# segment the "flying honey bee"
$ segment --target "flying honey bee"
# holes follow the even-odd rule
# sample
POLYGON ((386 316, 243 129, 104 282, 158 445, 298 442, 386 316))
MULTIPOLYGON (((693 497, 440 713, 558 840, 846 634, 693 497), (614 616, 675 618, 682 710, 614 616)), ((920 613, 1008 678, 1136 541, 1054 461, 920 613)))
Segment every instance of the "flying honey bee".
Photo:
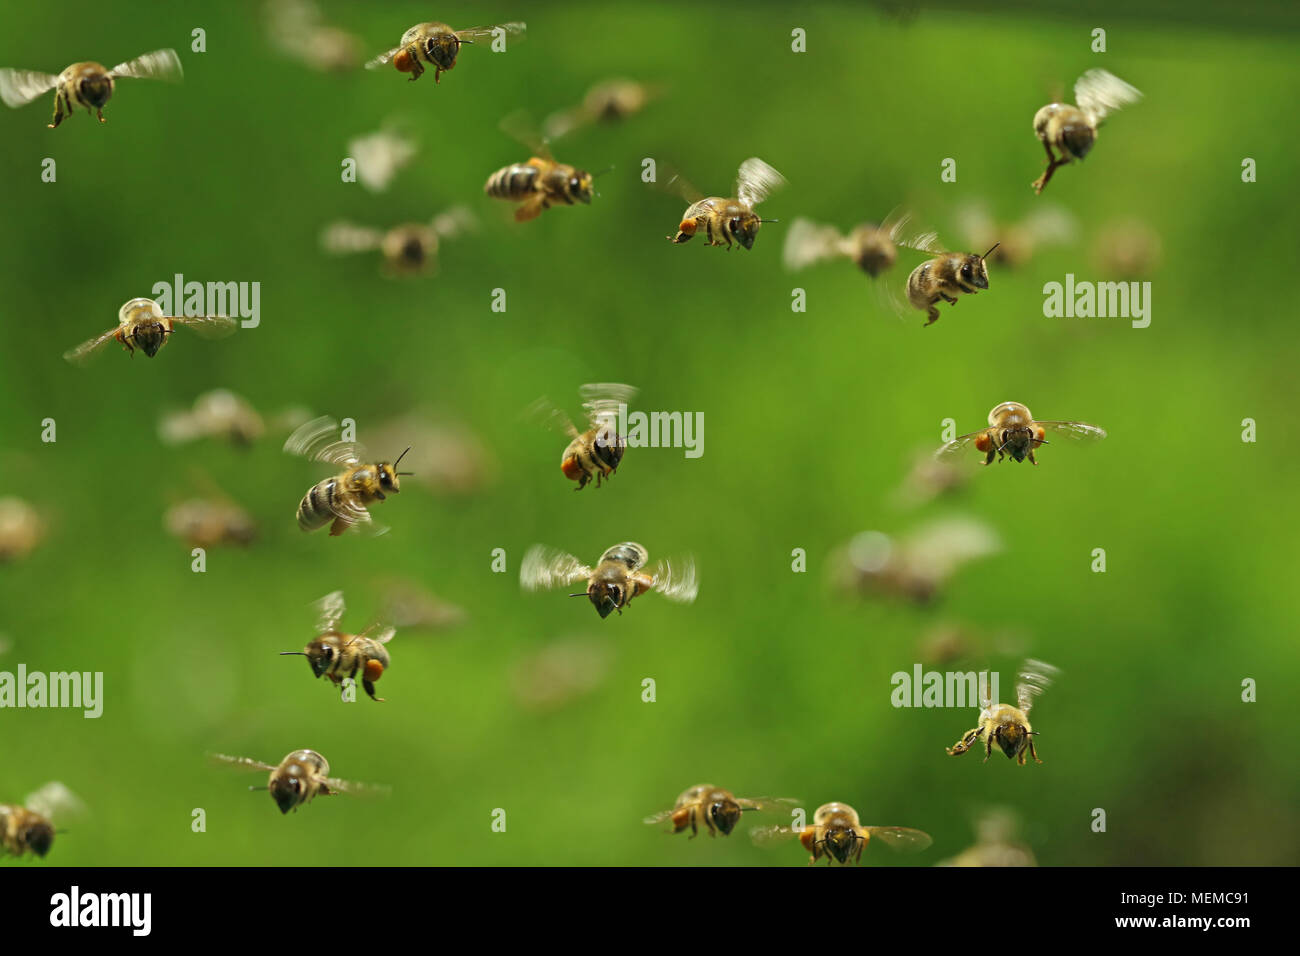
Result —
POLYGON ((476 228, 477 222, 472 213, 464 207, 455 207, 435 217, 430 223, 407 223, 385 230, 354 224, 348 221, 338 221, 328 226, 322 234, 322 246, 328 254, 341 255, 368 252, 378 249, 383 257, 385 275, 392 277, 436 274, 437 268, 437 254, 441 241, 455 237, 476 228))
POLYGON ((572 439, 563 451, 560 467, 566 479, 579 482, 574 490, 582 490, 594 477, 597 488, 617 470, 625 453, 626 437, 617 435, 616 428, 619 408, 628 404, 637 394, 636 387, 615 383, 584 384, 579 389, 588 426, 581 434, 566 415, 544 398, 540 399, 531 406, 530 413, 533 418, 545 421, 572 439))
POLYGON ((0 563, 22 559, 33 551, 45 535, 45 526, 35 508, 25 501, 16 497, 0 497, 0 563))
POLYGON ((361 41, 357 36, 325 22, 318 5, 310 0, 268 0, 265 8, 268 32, 272 43, 283 53, 316 70, 324 72, 347 72, 359 66, 363 57, 361 41))
POLYGON ((11 108, 22 107, 52 89, 56 90, 54 117, 48 128, 55 128, 79 106, 96 114, 101 123, 106 122, 101 111, 113 94, 116 80, 122 78, 140 78, 179 81, 184 73, 175 49, 164 49, 151 52, 116 66, 110 70, 95 62, 74 63, 57 76, 26 70, 0 69, 0 98, 11 108))
POLYGON ((526 554, 521 565, 521 586, 528 591, 565 586, 586 579, 587 589, 570 597, 588 597, 603 620, 613 611, 620 613, 636 597, 652 589, 677 603, 692 603, 699 592, 695 563, 690 557, 677 562, 660 561, 649 574, 642 571, 648 560, 648 551, 638 543, 624 542, 607 549, 601 556, 594 569, 583 564, 574 556, 535 544, 526 554))
POLYGON ((1099 127, 1110 113, 1140 100, 1142 95, 1136 88, 1102 69, 1090 69, 1076 81, 1074 89, 1077 106, 1056 102, 1040 108, 1034 116, 1033 127, 1036 136, 1044 145, 1048 161, 1045 171, 1032 185, 1036 193, 1041 193, 1057 168, 1076 160, 1082 161, 1093 147, 1099 127), (1060 156, 1053 154, 1054 147, 1060 156))
POLYGON ((845 235, 835 226, 819 224, 803 218, 794 219, 787 236, 783 252, 783 261, 788 270, 797 271, 826 260, 847 258, 873 279, 894 266, 900 245, 908 245, 910 240, 903 234, 911 217, 905 214, 893 213, 881 223, 863 223, 845 235))
POLYGON ((195 498, 181 502, 169 508, 164 517, 164 525, 167 531, 191 547, 206 548, 228 545, 247 546, 257 537, 257 524, 248 512, 228 500, 195 498))
POLYGON ((856 811, 849 804, 835 802, 823 805, 815 811, 812 824, 800 828, 776 826, 751 829, 751 838, 757 846, 768 846, 795 837, 811 855, 809 866, 825 857, 829 866, 833 861, 843 865, 849 862, 859 863, 863 851, 872 838, 877 838, 892 849, 912 852, 924 850, 931 845, 932 839, 927 833, 912 828, 868 826, 861 825, 856 811))
POLYGON ((519 42, 524 38, 526 26, 522 21, 456 31, 444 23, 430 22, 418 24, 405 31, 399 45, 376 57, 364 65, 369 69, 378 69, 391 63, 398 71, 411 74, 411 81, 416 80, 426 71, 421 59, 435 67, 435 83, 440 82, 440 74, 454 68, 462 44, 469 44, 499 38, 519 42))
POLYGON ((995 530, 984 521, 954 516, 929 522, 900 535, 891 536, 879 531, 865 531, 854 536, 845 547, 836 550, 828 563, 839 590, 863 594, 882 594, 923 604, 935 599, 958 570, 973 561, 1001 552, 1002 544, 995 530))
POLYGON ((651 102, 662 95, 661 88, 626 79, 610 79, 594 85, 587 91, 581 104, 572 108, 552 114, 542 124, 548 139, 556 139, 580 127, 594 123, 614 123, 623 121, 640 112, 651 102))
POLYGON ((779 809, 784 805, 795 805, 798 801, 787 798, 736 798, 733 793, 710 784, 701 784, 684 791, 675 801, 673 808, 646 817, 643 822, 649 825, 657 825, 671 820, 674 835, 690 827, 694 839, 702 826, 712 838, 719 832, 728 837, 742 817, 742 812, 779 809))
POLYGON ((957 215, 959 228, 966 240, 975 247, 993 243, 995 251, 990 253, 989 260, 1000 267, 1016 268, 1025 264, 1043 247, 1070 242, 1077 234, 1077 226, 1072 216, 1061 207, 1052 205, 1040 206, 1016 222, 998 223, 982 203, 969 203, 960 208, 957 215))
POLYGON ((424 588, 409 581, 391 580, 384 587, 382 619, 405 631, 441 631, 459 626, 467 620, 467 613, 463 608, 441 598, 424 588))
POLYGON ((1095 267, 1109 277, 1129 281, 1147 278, 1160 266, 1162 259, 1162 244, 1159 234, 1141 219, 1130 218, 1110 222, 1099 231, 1090 249, 1090 257, 1095 267))
POLYGON ((1028 659, 1022 664, 1016 685, 1017 707, 984 699, 978 726, 969 731, 952 747, 945 751, 951 756, 959 756, 970 750, 982 736, 984 742, 987 762, 995 742, 1009 759, 1016 759, 1019 765, 1024 766, 1028 755, 1037 763, 1043 763, 1038 757, 1032 739, 1037 733, 1032 730, 1028 717, 1034 698, 1049 686, 1059 670, 1041 661, 1028 659))
POLYGON ((515 211, 515 220, 519 222, 531 220, 553 205, 589 204, 594 194, 594 175, 584 170, 555 160, 551 152, 550 145, 534 128, 526 114, 516 113, 502 121, 501 128, 534 153, 527 161, 506 166, 491 174, 485 182, 484 191, 488 196, 519 204, 515 211))
POLYGON ((247 447, 256 442, 265 433, 265 424, 260 414, 243 398, 225 389, 217 389, 198 395, 191 411, 166 413, 160 420, 159 431, 162 441, 171 444, 181 443, 203 437, 223 438, 240 447, 247 447))
POLYGON ((397 173, 411 161, 417 151, 414 139, 397 124, 389 124, 385 128, 350 140, 347 145, 347 155, 355 161, 357 180, 363 187, 372 192, 383 192, 397 173))
POLYGON ((404 474, 395 470, 406 452, 391 464, 385 462, 365 463, 366 451, 359 443, 333 440, 338 433, 338 423, 328 417, 320 417, 307 422, 291 433, 284 446, 285 452, 320 462, 345 467, 344 471, 319 482, 310 489, 299 504, 297 518, 300 529, 307 533, 331 524, 330 536, 337 536, 353 527, 379 535, 388 529, 372 520, 369 507, 400 491, 399 477, 404 474))
POLYGON ((779 172, 759 158, 750 157, 739 166, 734 198, 706 197, 679 176, 674 175, 667 185, 690 204, 683 215, 676 234, 666 238, 677 244, 688 242, 702 227, 707 237, 709 246, 726 246, 730 251, 735 241, 747 250, 751 250, 762 223, 779 222, 774 219, 761 219, 754 209, 775 189, 785 184, 786 180, 779 172))
POLYGON ((906 291, 908 301, 913 308, 927 313, 927 326, 937 321, 940 315, 936 304, 941 300, 955 306, 960 295, 973 294, 990 288, 986 260, 998 247, 997 243, 982 256, 971 253, 943 251, 934 233, 927 233, 902 244, 929 254, 933 257, 915 268, 908 277, 906 291))
POLYGON ((1036 421, 1027 407, 1017 402, 1004 402, 995 407, 988 415, 989 428, 967 434, 948 442, 935 452, 936 458, 943 458, 961 452, 972 445, 986 456, 983 464, 988 465, 1008 454, 1015 462, 1022 462, 1026 457, 1035 466, 1034 447, 1049 443, 1046 438, 1047 433, 1082 441, 1095 441, 1106 437, 1106 432, 1099 427, 1085 423, 1064 421, 1036 421))
POLYGON ((249 787, 250 791, 268 789, 283 815, 308 803, 317 796, 327 796, 339 793, 361 796, 376 796, 388 794, 388 787, 381 785, 356 783, 329 776, 329 762, 320 754, 312 750, 303 749, 288 753, 278 765, 272 765, 248 758, 213 753, 210 758, 217 764, 249 770, 269 772, 268 784, 264 787, 249 787))
POLYGON ((239 325, 235 319, 225 316, 166 316, 155 301, 147 298, 135 298, 124 303, 119 311, 119 325, 85 342, 64 354, 64 359, 80 366, 96 355, 111 341, 117 340, 132 357, 137 347, 151 358, 165 345, 175 326, 189 327, 204 338, 219 338, 233 333, 239 325))
POLYGON ((61 821, 85 811, 82 802, 62 783, 50 782, 26 797, 22 805, 0 804, 0 855, 7 854, 18 857, 30 852, 39 857, 45 857, 52 846, 55 835, 66 831, 54 829, 56 820, 61 821))
POLYGON ((375 683, 390 665, 390 656, 385 646, 395 636, 395 627, 374 624, 358 635, 345 634, 337 629, 346 609, 342 591, 335 591, 316 602, 314 607, 318 614, 316 629, 317 637, 307 644, 303 651, 281 652, 281 656, 306 656, 315 677, 328 676, 334 684, 340 684, 345 677, 355 679, 360 671, 363 687, 372 700, 381 701, 385 700, 375 696, 375 683))
POLYGON ((1037 863, 1031 848, 1017 840, 1018 821, 1013 811, 1003 808, 995 808, 981 813, 976 822, 976 843, 954 856, 934 864, 943 867, 1036 867, 1037 863))

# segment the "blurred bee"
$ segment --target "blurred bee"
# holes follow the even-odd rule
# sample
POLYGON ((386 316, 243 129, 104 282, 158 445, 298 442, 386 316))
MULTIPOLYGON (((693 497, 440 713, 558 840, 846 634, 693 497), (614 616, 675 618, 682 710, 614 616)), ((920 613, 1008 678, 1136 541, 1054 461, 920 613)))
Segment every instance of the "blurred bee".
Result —
POLYGON ((964 294, 975 294, 990 287, 985 259, 999 247, 997 243, 982 256, 969 253, 943 251, 934 233, 927 233, 903 244, 930 254, 932 258, 914 269, 908 277, 906 291, 908 301, 913 308, 928 313, 927 326, 937 321, 940 314, 936 304, 942 300, 954 306, 957 302, 957 297, 964 294))
POLYGON ((548 139, 556 139, 580 127, 594 123, 610 123, 621 122, 640 112, 651 102, 662 94, 659 88, 630 80, 618 78, 600 82, 589 89, 580 105, 553 114, 544 121, 543 128, 548 139))
POLYGON ((534 153, 527 161, 501 168, 489 176, 483 188, 488 196, 519 204, 515 211, 515 220, 519 222, 531 220, 553 205, 590 204, 594 191, 594 178, 592 174, 574 166, 556 161, 551 152, 549 143, 533 127, 531 121, 525 114, 516 113, 502 121, 501 128, 534 153))
POLYGON ((52 846, 55 835, 66 831, 55 829, 55 821, 84 812, 84 805, 66 786, 58 782, 50 782, 26 797, 22 805, 0 804, 0 855, 8 854, 19 858, 29 851, 39 857, 45 857, 52 846))
POLYGON ((22 107, 52 89, 56 90, 54 117, 48 128, 55 128, 79 106, 97 115, 100 123, 106 122, 101 111, 113 94, 116 78, 148 78, 179 82, 183 73, 181 63, 174 49, 164 49, 151 52, 116 66, 111 70, 96 62, 75 63, 65 69, 57 76, 26 70, 0 69, 0 98, 11 108, 22 107))
POLYGON ((182 443, 202 437, 222 438, 239 447, 248 447, 262 437, 265 431, 265 424, 260 414, 243 398, 225 389, 216 389, 199 395, 196 399, 192 411, 168 413, 161 418, 159 428, 160 438, 167 444, 182 443))
POLYGON ((22 559, 32 552, 45 535, 44 524, 35 508, 23 500, 16 497, 0 497, 0 563, 22 559))
POLYGON ((400 491, 399 477, 406 474, 395 470, 405 453, 394 462, 363 463, 368 454, 359 443, 331 440, 338 432, 338 423, 327 417, 321 417, 303 424, 289 436, 284 447, 285 452, 328 464, 344 466, 345 470, 314 485, 303 498, 298 507, 297 518, 300 530, 310 532, 331 524, 330 536, 337 536, 353 527, 378 535, 388 529, 373 522, 369 507, 400 491))
POLYGON ((698 584, 694 560, 689 557, 674 564, 667 561, 659 562, 651 575, 642 571, 648 560, 648 551, 638 543, 624 542, 607 549, 601 556, 594 569, 581 563, 575 556, 536 545, 527 552, 521 566, 521 586, 528 591, 564 586, 586 579, 587 589, 570 597, 587 596, 603 620, 613 611, 620 613, 637 596, 653 589, 677 603, 692 603, 698 594, 698 584))
POLYGON ((894 493, 894 500, 904 507, 916 507, 958 492, 970 482, 971 473, 966 469, 958 467, 954 461, 947 459, 937 460, 929 448, 914 455, 912 467, 894 493))
POLYGON ((210 755, 213 762, 242 769, 269 772, 268 784, 264 787, 249 787, 250 791, 268 789, 283 815, 308 803, 317 796, 327 796, 339 793, 363 796, 375 796, 387 794, 387 786, 356 783, 329 776, 329 762, 320 754, 312 750, 303 749, 288 753, 278 765, 272 765, 248 758, 217 754, 210 755))
POLYGON ((595 691, 606 680, 610 667, 611 651, 607 642, 583 638, 569 638, 551 642, 518 662, 512 671, 511 686, 515 699, 527 709, 538 712, 552 712, 595 691))
POLYGON ((718 832, 728 837, 742 817, 742 812, 779 809, 784 805, 797 804, 796 800, 785 798, 737 798, 730 792, 708 783, 689 788, 677 798, 672 809, 665 810, 645 818, 643 822, 649 825, 657 825, 671 820, 674 834, 682 832, 689 826, 693 838, 698 835, 699 828, 704 827, 712 838, 718 832))
POLYGON ((859 863, 863 850, 874 836, 892 849, 912 852, 924 850, 931 845, 932 839, 926 832, 910 828, 867 826, 861 825, 856 811, 846 803, 828 803, 815 810, 812 824, 799 828, 775 826, 751 829, 751 837, 757 846, 767 846, 797 836, 801 844, 811 855, 809 866, 825 857, 829 866, 833 861, 843 865, 849 862, 859 863))
POLYGON ((1030 848, 1016 840, 1018 825, 1015 814, 1009 810, 1001 808, 987 811, 980 816, 976 823, 977 838, 975 844, 951 858, 938 862, 935 866, 956 867, 1037 867, 1037 862, 1030 848))
POLYGON ((943 445, 934 455, 938 459, 958 453, 973 445, 978 451, 985 454, 985 465, 993 463, 995 455, 1000 462, 1005 454, 1020 463, 1027 457, 1035 466, 1034 446, 1050 443, 1045 438, 1047 433, 1083 441, 1095 441, 1106 437, 1106 431, 1096 426, 1078 422, 1056 421, 1036 421, 1027 407, 1017 402, 1004 402, 995 407, 988 415, 989 428, 961 436, 943 445))
POLYGON ((334 591, 313 605, 318 614, 317 637, 306 645, 303 651, 281 652, 281 656, 307 656, 315 677, 328 676, 334 684, 339 684, 346 676, 354 679, 361 672, 363 687, 372 700, 383 701, 375 696, 375 683, 390 665, 390 656, 385 646, 395 636, 395 628, 374 624, 358 635, 349 635, 338 630, 338 625, 346 610, 342 591, 334 591))
POLYGON ((238 324, 235 319, 224 316, 165 316, 156 302, 147 298, 136 298, 126 302, 119 310, 119 325, 65 353, 63 358, 75 364, 83 364, 96 355, 111 341, 117 340, 132 357, 138 347, 151 359, 166 343, 175 326, 189 327, 204 338, 219 338, 234 333, 238 324))
POLYGON ((1004 224, 997 223, 983 204, 971 203, 960 208, 957 216, 959 229, 973 247, 992 243, 994 249, 989 256, 990 261, 1002 267, 1016 268, 1025 264, 1037 251, 1045 246, 1070 242, 1077 233, 1076 223, 1071 215, 1059 206, 1041 206, 1015 222, 1004 224))
POLYGON ((1044 145, 1048 161, 1045 171, 1032 185, 1036 193, 1041 193, 1057 168, 1074 160, 1082 161, 1094 145, 1098 128, 1110 113, 1141 99, 1142 94, 1134 87, 1102 69, 1093 69, 1086 72, 1075 82, 1074 92, 1078 106, 1055 102, 1041 108, 1034 116, 1033 127, 1036 136, 1044 145), (1053 155, 1053 147, 1060 156, 1053 155))
POLYGON ((191 546, 205 549, 225 545, 248 546, 257 536, 257 525, 251 515, 240 507, 226 500, 196 498, 183 501, 169 508, 164 517, 164 526, 169 533, 191 546))
POLYGON ((361 40, 353 34, 324 22, 320 9, 312 0, 270 0, 266 5, 267 28, 272 42, 281 52, 313 69, 324 72, 347 72, 359 66, 363 57, 361 40))
POLYGON ((476 228, 476 219, 466 207, 456 207, 437 216, 429 223, 409 223, 396 226, 386 231, 359 225, 346 221, 338 221, 328 226, 322 234, 322 245, 327 254, 344 255, 379 250, 383 256, 385 276, 391 277, 435 274, 437 270, 437 254, 441 240, 449 239, 476 228))
POLYGON ((443 630, 458 626, 465 622, 467 615, 463 608, 442 599, 420 586, 404 581, 394 581, 387 586, 384 593, 382 619, 404 630, 443 630))
POLYGON ((832 555, 829 563, 838 589, 859 593, 871 592, 909 599, 922 604, 933 600, 957 571, 969 562, 1001 552, 1002 544, 995 531, 983 521, 954 517, 931 522, 895 538, 878 531, 864 531, 832 555))
POLYGON ((1159 234, 1144 222, 1138 219, 1124 219, 1112 222, 1100 230, 1091 248, 1091 257, 1096 267, 1110 278, 1130 281, 1149 277, 1162 263, 1162 245, 1159 234))
POLYGON ((417 152, 415 141, 404 131, 394 126, 390 126, 375 132, 352 139, 347 145, 347 155, 355 160, 357 177, 362 186, 372 192, 384 192, 397 172, 408 164, 417 152))
POLYGON ((597 487, 617 470, 625 452, 626 438, 616 434, 618 407, 628 404, 637 394, 636 387, 615 383, 583 384, 579 390, 589 428, 580 433, 569 418, 545 398, 538 399, 530 408, 531 417, 545 421, 571 438, 563 453, 560 468, 567 479, 578 482, 576 490, 582 490, 594 477, 597 487))
POLYGON ((411 81, 416 80, 426 71, 421 59, 435 67, 435 83, 440 82, 440 74, 454 68, 461 45, 494 39, 497 30, 516 43, 524 38, 526 23, 515 22, 456 31, 444 23, 430 22, 416 25, 405 31, 398 46, 391 49, 365 64, 367 69, 378 69, 391 63, 398 71, 411 74, 411 81))
POLYGON ((1026 756, 1031 756, 1036 763, 1043 763, 1037 756, 1032 738, 1038 733, 1033 731, 1027 718, 1035 697, 1049 686, 1059 670, 1046 663, 1030 659, 1022 664, 1016 687, 1017 707, 984 700, 977 727, 969 731, 952 747, 945 751, 951 756, 959 756, 970 750, 982 736, 984 742, 987 762, 995 742, 1009 759, 1017 759, 1019 765, 1026 765, 1026 756))
POLYGON ((787 183, 781 174, 759 158, 751 157, 740 164, 734 198, 706 197, 679 176, 673 176, 667 185, 690 204, 683 215, 676 234, 666 238, 677 244, 688 242, 700 229, 704 230, 709 246, 726 246, 729 250, 736 241, 747 250, 751 249, 762 223, 779 222, 774 219, 761 219, 754 210, 775 189, 787 183))
POLYGON ((903 233, 910 219, 909 215, 892 213, 881 224, 865 223, 856 227, 845 236, 834 226, 817 224, 808 219, 798 218, 791 225, 783 251, 783 261, 789 271, 798 271, 817 263, 832 259, 847 258, 873 279, 892 268, 897 258, 898 246, 910 243, 903 233))

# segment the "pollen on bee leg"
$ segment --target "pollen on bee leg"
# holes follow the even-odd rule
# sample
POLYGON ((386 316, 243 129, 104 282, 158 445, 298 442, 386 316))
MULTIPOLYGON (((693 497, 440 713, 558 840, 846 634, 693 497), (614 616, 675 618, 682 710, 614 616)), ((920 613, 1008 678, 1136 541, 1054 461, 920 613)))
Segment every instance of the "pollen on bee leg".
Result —
POLYGON ((379 660, 370 660, 366 662, 364 673, 365 680, 372 682, 378 680, 382 675, 384 671, 384 666, 379 660))
POLYGON ((992 439, 987 433, 977 438, 974 443, 976 449, 983 453, 987 453, 992 448, 992 439))
POLYGON ((576 456, 568 456, 561 462, 561 469, 564 475, 571 480, 580 480, 583 474, 582 467, 576 456))

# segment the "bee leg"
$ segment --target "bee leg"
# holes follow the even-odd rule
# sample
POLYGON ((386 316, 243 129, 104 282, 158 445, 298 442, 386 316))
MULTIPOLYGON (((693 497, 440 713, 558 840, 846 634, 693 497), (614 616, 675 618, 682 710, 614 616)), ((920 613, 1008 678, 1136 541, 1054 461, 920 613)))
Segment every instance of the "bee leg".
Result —
POLYGON ((98 119, 101 124, 106 122, 101 109, 97 109, 96 112, 98 119))
POLYGON ((375 694, 375 685, 370 679, 363 679, 363 687, 372 700, 379 702, 384 702, 384 698, 378 698, 375 694))
POLYGON ((1028 742, 1028 751, 1036 763, 1040 764, 1044 763, 1037 756, 1033 741, 1032 740, 1032 735, 1030 735, 1028 742))
POLYGON ((1032 448, 1028 451, 1028 459, 1030 460, 1031 464, 1036 466, 1037 464, 1032 448))
POLYGON ((48 124, 48 128, 57 128, 66 116, 71 112, 70 107, 65 114, 65 97, 61 90, 56 93, 54 116, 52 122, 48 124))
POLYGON ((938 309, 931 303, 927 310, 928 320, 925 324, 927 326, 938 320, 940 316, 938 309))
POLYGON ((337 536, 342 534, 351 526, 351 522, 339 515, 332 524, 329 532, 330 536, 337 536))
POLYGON ((985 745, 986 755, 983 762, 986 763, 991 755, 994 737, 999 733, 995 731, 985 736, 985 745))

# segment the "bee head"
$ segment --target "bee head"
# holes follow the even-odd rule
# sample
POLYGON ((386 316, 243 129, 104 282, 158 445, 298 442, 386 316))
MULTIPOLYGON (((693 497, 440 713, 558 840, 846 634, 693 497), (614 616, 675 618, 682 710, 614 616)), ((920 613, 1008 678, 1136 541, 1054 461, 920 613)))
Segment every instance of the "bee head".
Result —
POLYGON ((429 36, 424 42, 424 52, 427 58, 443 70, 450 70, 454 65, 462 41, 453 33, 439 33, 429 36))
POLYGON ((570 196, 574 199, 585 204, 590 204, 593 194, 593 175, 585 171, 575 169, 573 174, 569 179, 567 185, 570 196))
MULTIPOLYGON (((982 256, 972 254, 964 257, 959 268, 959 277, 962 284, 979 290, 985 290, 989 289, 987 268, 985 263, 988 253, 982 256)), ((997 248, 996 244, 993 248, 997 248)), ((990 249, 990 253, 994 250, 990 249)))
POLYGON ((82 101, 97 109, 102 107, 107 103, 113 92, 113 80, 107 72, 98 72, 84 77, 78 83, 78 92, 82 101))
POLYGON ((835 827, 827 830, 824 842, 826 850, 838 863, 845 864, 855 847, 858 838, 856 833, 849 827, 835 827))
POLYGON ((381 463, 377 466, 377 479, 383 491, 396 493, 400 492, 400 475, 412 475, 412 473, 397 472, 396 467, 410 450, 409 445, 393 464, 381 463))
POLYGON ((612 424, 606 424, 599 429, 593 443, 593 454, 596 459, 612 471, 616 470, 625 452, 626 438, 617 434, 612 424))
POLYGON ((610 613, 621 608, 624 602, 623 588, 617 584, 609 582, 594 582, 589 587, 587 593, 589 600, 593 603, 602 619, 608 617, 610 613))
POLYGON ((999 746, 1009 759, 1015 758, 1026 746, 1028 739, 1024 727, 1017 723, 1013 723, 1003 727, 998 735, 997 740, 999 746))
POLYGON ((742 808, 732 799, 721 799, 710 804, 708 811, 710 818, 719 831, 725 835, 729 835, 741 818, 742 808))
POLYGON ((747 250, 751 250, 762 221, 755 213, 746 211, 731 217, 727 224, 732 237, 737 241, 747 250))
POLYGON ((20 838, 22 843, 38 856, 43 857, 47 854, 52 845, 55 833, 53 826, 49 822, 41 821, 28 825, 22 832, 20 838))
POLYGON ((1059 132, 1058 143, 1072 158, 1080 161, 1084 159, 1092 147, 1095 140, 1095 132, 1090 126, 1080 123, 1063 125, 1059 132))
POLYGON ((271 782, 269 788, 271 794, 282 814, 286 814, 300 802, 303 784, 299 777, 287 775, 277 775, 271 782))
POLYGON ((322 638, 318 638, 306 646, 303 651, 287 652, 281 652, 281 656, 303 656, 307 657, 315 677, 319 678, 328 672, 335 659, 337 651, 332 644, 327 642, 322 638))
POLYGON ((144 322, 136 325, 131 335, 134 344, 143 351, 150 358, 154 357, 165 343, 167 336, 171 330, 161 321, 154 320, 144 322))

